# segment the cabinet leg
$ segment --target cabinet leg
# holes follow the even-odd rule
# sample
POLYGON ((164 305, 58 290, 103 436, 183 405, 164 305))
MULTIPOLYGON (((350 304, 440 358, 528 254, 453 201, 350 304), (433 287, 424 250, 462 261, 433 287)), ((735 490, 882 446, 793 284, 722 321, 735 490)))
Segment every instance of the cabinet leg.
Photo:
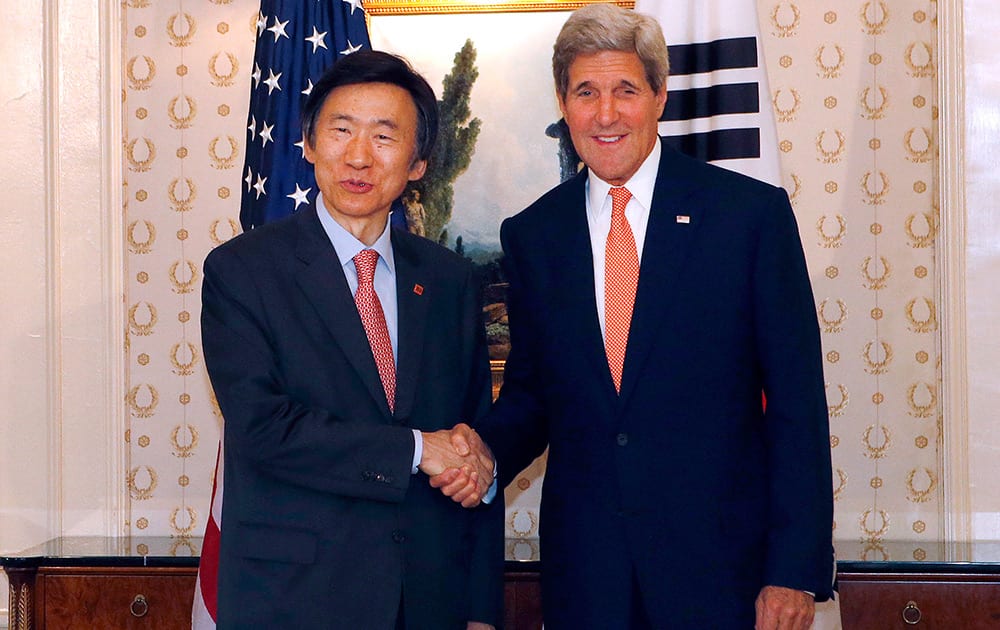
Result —
POLYGON ((9 583, 9 630, 33 630, 34 622, 32 617, 34 608, 34 580, 36 572, 32 569, 22 570, 7 568, 7 572, 9 583))

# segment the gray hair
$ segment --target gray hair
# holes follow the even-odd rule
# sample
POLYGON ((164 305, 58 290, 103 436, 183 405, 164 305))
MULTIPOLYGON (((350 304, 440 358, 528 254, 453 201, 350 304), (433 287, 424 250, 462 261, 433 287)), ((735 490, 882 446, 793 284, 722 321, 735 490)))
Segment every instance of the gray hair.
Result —
POLYGON ((614 4, 590 4, 573 12, 562 28, 555 43, 552 61, 555 84, 560 99, 565 99, 569 86, 569 68, 578 55, 612 51, 636 53, 644 67, 647 80, 654 91, 658 92, 665 86, 669 71, 668 49, 659 23, 653 17, 622 8, 614 4))

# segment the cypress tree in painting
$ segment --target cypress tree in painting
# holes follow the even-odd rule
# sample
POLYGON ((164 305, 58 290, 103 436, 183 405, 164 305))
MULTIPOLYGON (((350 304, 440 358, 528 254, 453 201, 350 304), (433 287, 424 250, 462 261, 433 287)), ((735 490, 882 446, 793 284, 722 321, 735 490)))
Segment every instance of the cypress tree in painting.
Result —
POLYGON ((446 245, 442 239, 446 239, 444 228, 451 218, 454 204, 454 182, 468 167, 474 152, 482 122, 477 118, 471 118, 470 99, 472 88, 479 74, 475 64, 477 52, 471 40, 467 40, 462 49, 455 55, 453 69, 443 80, 442 96, 439 101, 440 125, 438 140, 428 164, 427 172, 421 180, 411 183, 411 188, 419 192, 419 197, 426 213, 424 226, 426 237, 446 245))

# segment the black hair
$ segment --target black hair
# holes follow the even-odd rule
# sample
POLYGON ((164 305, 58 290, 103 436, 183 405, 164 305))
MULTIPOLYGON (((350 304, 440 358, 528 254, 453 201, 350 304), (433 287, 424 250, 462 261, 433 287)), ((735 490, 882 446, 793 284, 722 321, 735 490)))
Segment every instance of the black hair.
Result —
POLYGON ((332 91, 342 86, 372 83, 384 83, 394 85, 406 90, 410 94, 417 111, 417 160, 429 160, 438 132, 438 119, 437 100, 433 90, 424 78, 402 57, 381 51, 361 50, 342 57, 328 69, 314 86, 302 108, 302 131, 304 140, 313 146, 317 119, 325 101, 332 91))

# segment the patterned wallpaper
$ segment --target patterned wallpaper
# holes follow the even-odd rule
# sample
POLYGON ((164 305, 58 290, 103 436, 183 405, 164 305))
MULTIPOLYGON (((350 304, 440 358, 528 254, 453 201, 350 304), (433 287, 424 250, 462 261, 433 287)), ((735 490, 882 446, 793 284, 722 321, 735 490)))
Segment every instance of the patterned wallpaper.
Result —
POLYGON ((124 78, 125 220, 127 248, 126 297, 127 406, 128 484, 131 501, 126 524, 134 534, 201 535, 204 530, 221 420, 211 394, 201 355, 199 318, 202 261, 209 250, 238 232, 238 215, 245 132, 257 6, 244 0, 176 1, 127 0, 124 13, 124 78))
MULTIPOLYGON (((924 0, 803 0, 797 3, 762 0, 758 3, 783 159, 784 179, 797 215, 811 273, 823 335, 836 497, 836 538, 863 543, 861 554, 871 559, 889 556, 885 541, 906 541, 892 550, 918 559, 943 535, 939 382, 939 334, 935 299, 936 170, 936 2, 924 0)), ((221 419, 213 402, 201 358, 199 320, 201 264, 208 250, 236 234, 245 122, 257 3, 252 0, 126 0, 124 68, 127 275, 128 432, 130 509, 125 526, 134 533, 200 535, 204 528, 221 419)), ((524 558, 534 553, 539 469, 523 476, 509 493, 508 534, 519 541, 511 551, 524 558)))
POLYGON ((759 8, 778 128, 785 186, 792 198, 809 264, 823 337, 836 501, 835 538, 864 541, 865 555, 873 560, 887 555, 883 541, 913 541, 908 552, 919 561, 927 552, 922 547, 942 537, 941 422, 939 398, 940 351, 935 290, 935 238, 938 222, 936 187, 936 2, 908 0, 761 2, 759 8))

